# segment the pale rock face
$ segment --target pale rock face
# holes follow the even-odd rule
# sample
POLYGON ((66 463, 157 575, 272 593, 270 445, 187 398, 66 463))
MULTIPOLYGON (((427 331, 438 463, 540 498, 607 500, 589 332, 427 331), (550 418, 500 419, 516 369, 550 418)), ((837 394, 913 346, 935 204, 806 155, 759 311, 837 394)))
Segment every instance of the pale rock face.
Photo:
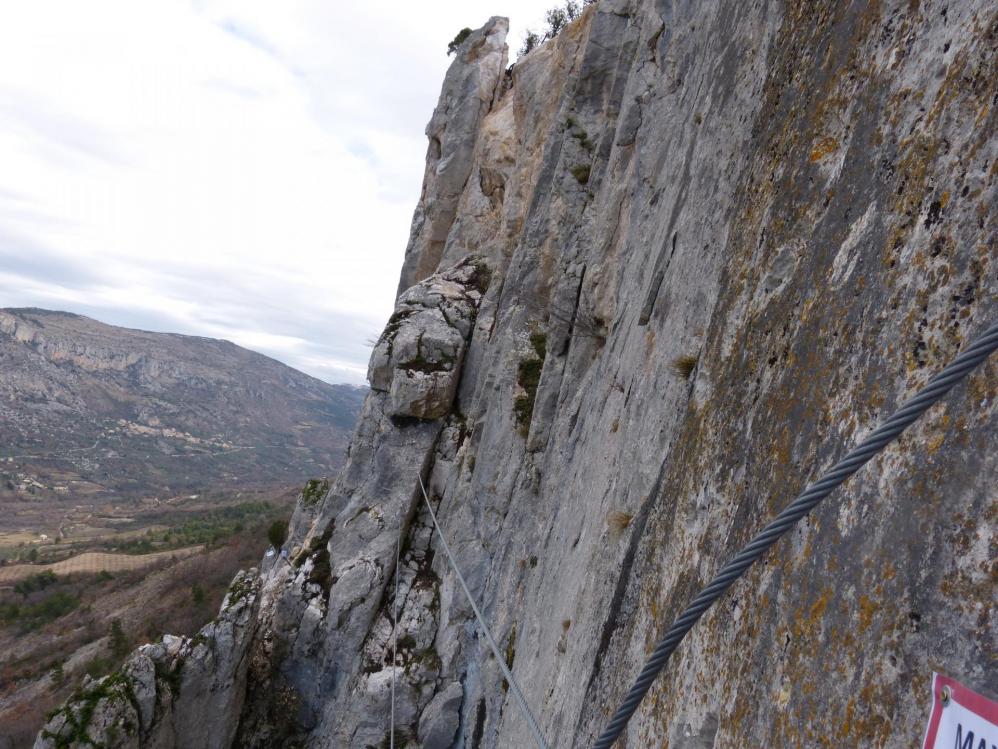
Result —
POLYGON ((437 270, 474 162, 475 147, 482 119, 489 111, 498 92, 507 61, 506 35, 508 31, 508 19, 494 17, 483 27, 473 32, 462 44, 446 75, 440 100, 426 129, 429 142, 422 195, 415 211, 399 287, 400 293, 437 270))
MULTIPOLYGON (((994 212, 998 157, 993 3, 884 3, 858 8, 831 1, 795 6, 712 0, 683 4, 633 0, 604 0, 501 76, 505 22, 494 20, 470 37, 450 69, 431 126, 426 178, 402 275, 399 311, 372 357, 370 392, 345 465, 318 510, 295 512, 292 556, 265 575, 236 746, 366 749, 388 745, 392 677, 396 688, 396 746, 483 749, 533 746, 532 739, 434 533, 418 485, 422 475, 451 549, 551 747, 589 747, 673 616, 754 531, 992 321, 998 283, 994 212), (491 269, 488 288, 449 276, 470 252, 491 269), (440 381, 406 375, 420 355, 448 374, 440 381)), ((768 553, 691 632, 631 721, 618 747, 796 747, 830 736, 837 745, 898 749, 917 745, 925 725, 929 673, 941 669, 996 697, 998 685, 985 660, 998 636, 993 610, 998 469, 998 360, 984 365, 768 553)))

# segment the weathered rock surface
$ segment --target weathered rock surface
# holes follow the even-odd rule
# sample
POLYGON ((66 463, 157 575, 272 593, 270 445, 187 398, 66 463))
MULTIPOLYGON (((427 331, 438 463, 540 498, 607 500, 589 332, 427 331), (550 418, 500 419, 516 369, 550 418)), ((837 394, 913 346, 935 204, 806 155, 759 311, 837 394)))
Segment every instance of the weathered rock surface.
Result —
POLYGON ((140 647, 116 674, 87 682, 49 721, 34 744, 35 749, 52 749, 69 746, 148 747, 189 747, 193 749, 209 749, 231 745, 246 691, 247 653, 257 622, 258 583, 256 569, 237 574, 221 606, 218 617, 192 638, 165 636, 161 642, 140 647))
POLYGON ((419 719, 419 742, 423 749, 449 749, 453 744, 459 725, 459 711, 463 698, 463 689, 460 682, 453 682, 443 690, 439 692, 424 709, 419 719))
MULTIPOLYGON (((416 478, 422 474, 450 545, 552 747, 588 747, 630 684, 650 646, 692 594, 774 513, 994 320, 998 293, 995 204, 998 10, 989 2, 772 3, 603 0, 488 86, 482 59, 500 59, 505 24, 493 21, 459 50, 433 120, 428 172, 403 271, 399 310, 428 295, 469 254, 492 273, 460 340, 433 315, 388 330, 371 361, 372 386, 346 465, 318 509, 295 517, 297 550, 266 575, 238 737, 239 746, 380 747, 388 744, 392 676, 396 681, 396 745, 496 749, 533 744, 430 526, 416 478), (456 385, 396 399, 395 378, 409 360, 386 350, 389 338, 410 351, 422 329, 433 332, 437 364, 452 354, 456 385), (466 178, 438 180, 445 150, 466 178), (465 142, 433 145, 434 133, 460 133, 465 142), (475 96, 455 97, 455 81, 473 81, 475 96)), ((998 528, 998 361, 992 358, 783 540, 693 630, 628 726, 622 747, 914 747, 923 735, 931 670, 946 671, 991 696, 998 695, 996 592, 998 528)))
POLYGON ((389 392, 392 416, 437 420, 449 413, 458 385, 465 349, 477 312, 483 287, 487 285, 488 267, 467 257, 458 264, 413 286, 400 296, 395 311, 372 353, 368 376, 372 389, 389 392))
POLYGON ((428 146, 422 195, 415 211, 399 287, 401 293, 437 270, 474 163, 475 149, 483 119, 501 92, 500 88, 507 62, 506 35, 508 31, 508 19, 494 17, 483 27, 473 32, 462 44, 457 56, 458 64, 451 65, 446 75, 439 102, 426 129, 428 146))

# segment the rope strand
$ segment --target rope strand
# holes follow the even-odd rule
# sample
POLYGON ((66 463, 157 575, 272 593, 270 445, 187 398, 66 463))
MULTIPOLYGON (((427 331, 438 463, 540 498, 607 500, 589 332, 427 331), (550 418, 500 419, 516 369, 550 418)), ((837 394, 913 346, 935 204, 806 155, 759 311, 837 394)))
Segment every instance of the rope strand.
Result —
POLYGON ((400 519, 399 534, 397 538, 395 568, 394 576, 395 580, 395 589, 393 601, 392 628, 392 665, 391 688, 390 749, 394 749, 395 729, 396 678, 397 660, 398 601, 399 595, 399 575, 402 523, 400 519))
POLYGON ((538 749, 548 749, 546 742, 519 686, 506 663, 505 658, 501 652, 458 567, 444 536, 426 492, 422 476, 418 476, 423 497, 444 551, 485 636, 499 666, 512 691, 537 745, 538 749))

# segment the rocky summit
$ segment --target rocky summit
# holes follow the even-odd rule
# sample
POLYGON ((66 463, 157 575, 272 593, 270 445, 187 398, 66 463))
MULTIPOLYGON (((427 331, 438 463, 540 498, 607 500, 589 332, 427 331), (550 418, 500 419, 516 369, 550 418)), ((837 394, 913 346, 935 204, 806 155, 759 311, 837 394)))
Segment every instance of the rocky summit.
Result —
MULTIPOLYGON (((86 686, 45 726, 35 747, 102 746, 511 749, 536 743, 449 563, 419 490, 422 476, 449 547, 550 747, 590 747, 633 681, 653 643, 724 562, 803 488, 923 385, 998 316, 996 232, 998 8, 990 1, 787 2, 603 0, 508 68, 507 20, 495 17, 460 43, 429 126, 426 176, 403 266, 397 310, 371 356, 369 391, 345 465, 327 493, 295 511, 289 552, 238 578, 218 620, 194 638, 143 647, 113 676, 86 686)), ((745 747, 911 747, 919 744, 927 721, 931 673, 944 672, 993 697, 998 693, 996 590, 998 575, 998 357, 993 356, 769 551, 691 631, 629 723, 618 746, 681 749, 745 747)))

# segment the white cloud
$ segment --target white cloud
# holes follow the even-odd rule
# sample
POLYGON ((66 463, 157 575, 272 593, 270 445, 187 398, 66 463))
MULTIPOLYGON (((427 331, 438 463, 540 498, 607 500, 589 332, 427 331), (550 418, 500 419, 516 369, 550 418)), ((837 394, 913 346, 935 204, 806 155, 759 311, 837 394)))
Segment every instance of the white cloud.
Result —
MULTIPOLYGON (((361 382, 368 352, 365 340, 376 335, 390 313, 412 212, 419 194, 425 148, 424 126, 432 111, 447 64, 446 44, 462 26, 478 26, 494 13, 534 22, 544 11, 536 2, 333 3, 323 0, 278 3, 271 0, 94 0, 35 0, 6 7, 0 31, 0 265, 0 306, 32 305, 68 309, 117 324, 228 338, 328 380, 361 382)), ((515 48, 522 34, 515 25, 509 44, 515 48)))

